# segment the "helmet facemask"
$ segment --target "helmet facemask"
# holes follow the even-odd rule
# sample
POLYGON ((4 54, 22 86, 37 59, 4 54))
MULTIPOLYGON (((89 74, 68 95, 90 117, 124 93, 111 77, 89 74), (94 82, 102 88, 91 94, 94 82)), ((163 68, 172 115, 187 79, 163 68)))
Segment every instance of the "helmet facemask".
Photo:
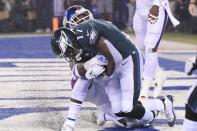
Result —
POLYGON ((77 40, 71 41, 66 35, 64 31, 61 31, 61 35, 59 39, 59 47, 61 51, 61 53, 57 56, 60 58, 65 58, 68 62, 75 61, 76 59, 76 58, 80 52, 79 49, 75 48, 78 46, 76 46, 77 44, 77 40))
POLYGON ((63 24, 64 27, 70 27, 68 28, 72 29, 76 26, 78 26, 76 25, 84 22, 88 20, 94 19, 92 13, 88 10, 84 8, 81 9, 76 11, 76 12, 70 19, 69 21, 66 17, 64 17, 63 24))

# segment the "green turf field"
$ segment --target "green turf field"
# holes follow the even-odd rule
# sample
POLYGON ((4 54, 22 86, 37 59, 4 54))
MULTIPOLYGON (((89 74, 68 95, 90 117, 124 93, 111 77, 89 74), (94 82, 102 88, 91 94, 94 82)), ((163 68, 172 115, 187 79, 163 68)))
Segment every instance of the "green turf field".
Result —
POLYGON ((197 46, 197 34, 193 34, 179 33, 165 33, 163 37, 164 40, 174 41, 179 42, 185 43, 196 44, 197 46))
MULTIPOLYGON (((182 33, 177 33, 165 32, 164 37, 163 35, 162 40, 166 40, 171 41, 184 43, 193 44, 197 45, 197 34, 182 33)), ((129 31, 129 33, 127 32, 130 36, 134 37, 134 32, 130 33, 129 31)))

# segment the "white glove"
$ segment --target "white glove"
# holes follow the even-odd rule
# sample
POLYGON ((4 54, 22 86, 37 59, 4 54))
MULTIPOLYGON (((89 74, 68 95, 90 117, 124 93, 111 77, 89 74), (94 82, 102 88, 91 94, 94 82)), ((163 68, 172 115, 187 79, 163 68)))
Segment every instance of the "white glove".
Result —
POLYGON ((85 75, 88 80, 94 79, 95 78, 105 71, 105 68, 102 66, 98 65, 94 65, 92 68, 88 69, 85 75))
POLYGON ((84 63, 84 68, 87 70, 94 66, 94 65, 98 65, 103 66, 108 64, 108 62, 106 58, 102 55, 99 54, 97 55, 96 56, 92 58, 88 61, 84 63))

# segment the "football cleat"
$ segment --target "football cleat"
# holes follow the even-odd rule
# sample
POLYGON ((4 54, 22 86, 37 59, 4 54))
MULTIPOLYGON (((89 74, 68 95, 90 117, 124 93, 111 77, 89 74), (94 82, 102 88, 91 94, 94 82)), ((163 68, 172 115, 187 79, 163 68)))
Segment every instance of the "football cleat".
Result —
POLYGON ((167 95, 162 101, 164 102, 164 113, 166 117, 166 119, 168 123, 169 126, 172 127, 173 127, 176 121, 176 117, 174 112, 173 101, 173 97, 171 95, 167 95))

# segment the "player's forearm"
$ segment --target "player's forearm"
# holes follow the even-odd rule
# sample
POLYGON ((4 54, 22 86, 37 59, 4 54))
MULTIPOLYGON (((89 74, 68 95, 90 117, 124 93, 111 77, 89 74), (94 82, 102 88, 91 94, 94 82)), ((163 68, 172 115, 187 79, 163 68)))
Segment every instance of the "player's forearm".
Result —
POLYGON ((84 77, 87 70, 85 69, 83 64, 75 64, 72 70, 74 76, 78 78, 84 77))
POLYGON ((114 60, 108 60, 107 70, 106 71, 106 75, 111 76, 114 71, 115 68, 115 64, 114 60))

